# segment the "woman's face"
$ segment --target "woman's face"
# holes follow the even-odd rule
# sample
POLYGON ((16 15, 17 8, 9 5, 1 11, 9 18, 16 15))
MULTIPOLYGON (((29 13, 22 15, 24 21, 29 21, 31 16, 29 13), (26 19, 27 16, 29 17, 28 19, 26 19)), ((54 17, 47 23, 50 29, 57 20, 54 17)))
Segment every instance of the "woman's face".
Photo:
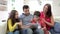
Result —
POLYGON ((48 6, 44 6, 43 10, 45 14, 48 10, 48 6))
POLYGON ((15 13, 15 17, 17 20, 18 16, 18 12, 15 13))

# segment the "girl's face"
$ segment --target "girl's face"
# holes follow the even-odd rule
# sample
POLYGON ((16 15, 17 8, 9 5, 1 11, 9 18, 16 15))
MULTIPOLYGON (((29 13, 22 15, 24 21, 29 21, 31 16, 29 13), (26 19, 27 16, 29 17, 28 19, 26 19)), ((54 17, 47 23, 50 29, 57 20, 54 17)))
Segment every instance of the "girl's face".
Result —
POLYGON ((38 21, 39 17, 35 15, 34 14, 34 19, 33 17, 34 21, 38 21))
POLYGON ((45 14, 48 10, 48 6, 44 6, 43 10, 45 14))
POLYGON ((15 17, 17 20, 18 16, 18 12, 15 13, 15 17))

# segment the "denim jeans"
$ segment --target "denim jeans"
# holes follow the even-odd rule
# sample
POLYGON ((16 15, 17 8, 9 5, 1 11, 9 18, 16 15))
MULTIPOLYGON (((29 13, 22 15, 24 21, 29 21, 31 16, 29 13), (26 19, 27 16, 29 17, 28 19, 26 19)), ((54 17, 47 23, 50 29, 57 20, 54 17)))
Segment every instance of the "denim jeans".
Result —
POLYGON ((16 32, 9 32, 6 34, 19 34, 19 31, 14 31, 16 32))
POLYGON ((33 34, 33 33, 32 29, 28 28, 24 28, 21 30, 22 34, 33 34))
POLYGON ((36 29, 34 32, 34 34, 44 34, 44 31, 41 29, 36 29))
MULTIPOLYGON (((33 34, 33 33, 32 29, 30 28, 25 28, 21 30, 22 34, 33 34)), ((41 29, 36 29, 34 32, 36 34, 44 34, 44 31, 41 29)), ((16 32, 8 32, 8 34, 20 34, 19 31, 14 31, 16 32)))
POLYGON ((37 34, 44 34, 44 31, 41 29, 37 29, 33 32, 31 28, 26 28, 22 29, 22 34, 34 34, 32 33, 37 34))
POLYGON ((52 29, 50 30, 51 34, 60 34, 60 33, 55 32, 54 29, 52 29))
POLYGON ((23 29, 18 31, 12 32, 8 32, 8 34, 20 34, 21 31, 21 34, 32 34, 33 33, 31 29, 29 28, 23 28, 23 29))
MULTIPOLYGON (((60 34, 60 32, 57 32, 54 30, 54 27, 50 29, 51 34, 60 34)), ((55 22, 55 24, 59 22, 55 22)), ((58 26, 56 26, 57 28, 58 26)), ((56 24, 59 25, 59 24, 56 24)), ((55 26, 55 25, 54 25, 55 26)), ((59 30, 60 30, 60 29, 59 30)))

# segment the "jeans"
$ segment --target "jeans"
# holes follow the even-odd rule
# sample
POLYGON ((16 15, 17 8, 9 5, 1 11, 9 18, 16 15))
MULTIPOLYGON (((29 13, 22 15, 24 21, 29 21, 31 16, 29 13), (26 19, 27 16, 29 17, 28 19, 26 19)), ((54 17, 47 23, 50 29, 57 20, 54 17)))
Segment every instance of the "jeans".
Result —
POLYGON ((50 30, 51 34, 60 34, 60 33, 55 32, 54 29, 52 29, 50 30))
POLYGON ((44 31, 41 29, 36 29, 34 32, 34 34, 44 34, 44 31))
MULTIPOLYGON (((21 30, 21 33, 24 34, 33 34, 33 32, 31 28, 25 28, 21 30)), ((34 32, 34 34, 44 34, 44 31, 41 29, 36 29, 34 32)), ((14 31, 16 32, 8 32, 8 34, 20 34, 19 31, 14 31)))
POLYGON ((33 31, 29 28, 24 28, 21 30, 22 34, 33 34, 33 31))
POLYGON ((24 28, 26 29, 22 29, 22 34, 44 34, 44 31, 42 29, 38 29, 34 30, 34 33, 33 30, 30 28, 24 28))
MULTIPOLYGON (((57 32, 54 30, 54 27, 50 29, 51 34, 60 34, 60 32, 57 32)), ((55 24, 59 22, 55 22, 55 24)), ((57 28, 58 26, 56 26, 57 28)), ((59 24, 56 24, 59 25, 59 24)), ((55 25, 54 25, 55 26, 55 25)), ((60 29, 59 30, 60 30, 60 29)))
POLYGON ((16 32, 8 32, 8 34, 19 34, 19 31, 14 31, 16 32))

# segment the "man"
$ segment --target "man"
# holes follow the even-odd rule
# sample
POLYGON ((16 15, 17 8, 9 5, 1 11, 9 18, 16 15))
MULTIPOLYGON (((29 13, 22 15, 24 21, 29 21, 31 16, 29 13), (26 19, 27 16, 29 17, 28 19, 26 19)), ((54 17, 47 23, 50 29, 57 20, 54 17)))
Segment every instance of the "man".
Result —
MULTIPOLYGON (((33 16, 34 15, 30 14, 29 10, 29 6, 28 5, 24 5, 23 8, 23 12, 24 12, 20 17, 21 21, 22 19, 22 24, 26 26, 27 28, 26 27, 27 31, 27 34, 33 34, 33 32, 31 28, 30 27, 32 23, 31 22, 32 18, 33 20, 33 16)), ((41 33, 40 29, 34 30, 37 32, 35 33, 41 34, 40 31, 41 33)))
POLYGON ((28 5, 24 5, 23 8, 23 12, 25 12, 21 14, 23 15, 20 16, 21 21, 22 19, 23 25, 27 25, 32 22, 31 21, 31 20, 33 17, 32 13, 31 15, 29 11, 29 6, 28 5))
MULTIPOLYGON (((20 20, 21 20, 23 25, 30 27, 27 25, 30 25, 28 24, 32 22, 30 21, 33 17, 32 13, 31 15, 29 11, 29 6, 28 5, 24 5, 23 8, 23 10, 24 14, 23 12, 21 16, 20 14, 20 20)), ((33 33, 31 29, 29 28, 25 28, 23 29, 28 31, 27 32, 27 33, 25 32, 25 33, 22 33, 24 34, 26 33, 26 34, 32 34, 33 33)))

